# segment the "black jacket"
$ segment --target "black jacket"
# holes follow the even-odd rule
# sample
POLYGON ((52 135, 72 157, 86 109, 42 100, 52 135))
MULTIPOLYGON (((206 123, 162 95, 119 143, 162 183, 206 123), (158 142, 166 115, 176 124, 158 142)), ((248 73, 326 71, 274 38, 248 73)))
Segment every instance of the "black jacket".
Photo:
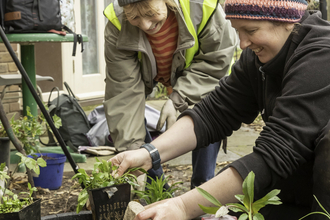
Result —
POLYGON ((191 110, 187 110, 180 116, 189 115, 193 118, 195 132, 197 139, 197 148, 203 147, 231 135, 233 131, 239 129, 242 122, 248 124, 254 121, 260 111, 266 124, 257 140, 252 153, 234 162, 230 166, 234 167, 244 179, 251 170, 256 174, 255 185, 256 191, 270 189, 279 181, 288 177, 296 170, 307 162, 313 160, 313 152, 320 132, 330 119, 330 26, 328 22, 321 19, 320 14, 309 15, 307 11, 301 22, 299 32, 291 34, 281 51, 270 61, 262 66, 257 57, 250 49, 244 50, 239 61, 234 64, 231 75, 220 80, 219 87, 191 110))

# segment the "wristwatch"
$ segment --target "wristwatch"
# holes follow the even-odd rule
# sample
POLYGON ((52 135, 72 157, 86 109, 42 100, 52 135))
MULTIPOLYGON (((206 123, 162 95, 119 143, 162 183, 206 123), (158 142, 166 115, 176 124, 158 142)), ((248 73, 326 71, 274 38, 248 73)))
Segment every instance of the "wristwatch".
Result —
POLYGON ((160 156, 158 151, 152 144, 148 143, 144 144, 139 148, 145 148, 149 153, 152 160, 152 167, 155 171, 156 170, 160 168, 160 163, 161 161, 160 156))

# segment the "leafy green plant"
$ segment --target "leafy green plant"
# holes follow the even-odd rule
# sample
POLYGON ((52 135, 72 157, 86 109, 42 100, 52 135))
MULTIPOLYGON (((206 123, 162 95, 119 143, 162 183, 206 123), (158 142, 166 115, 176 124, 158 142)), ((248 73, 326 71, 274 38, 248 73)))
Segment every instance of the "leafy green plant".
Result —
POLYGON ((2 197, 2 202, 0 205, 0 213, 6 213, 17 212, 21 210, 23 208, 33 203, 33 200, 32 195, 34 191, 37 191, 36 187, 31 187, 31 185, 32 184, 28 183, 29 192, 21 192, 18 194, 15 194, 11 191, 7 189, 5 191, 5 196, 2 197), (27 194, 27 197, 19 198, 19 194, 20 195, 22 194, 27 194))
POLYGON ((329 212, 326 211, 326 210, 321 204, 318 200, 316 196, 314 195, 313 195, 315 199, 324 212, 312 212, 306 215, 299 219, 300 220, 301 220, 313 214, 320 214, 325 216, 329 219, 330 219, 330 215, 329 212))
POLYGON ((78 194, 78 203, 76 211, 78 214, 86 203, 89 197, 88 190, 117 185, 127 183, 134 186, 139 186, 137 183, 137 177, 131 173, 135 171, 140 171, 146 173, 146 171, 140 168, 132 168, 128 170, 120 177, 116 177, 116 173, 119 166, 115 166, 109 161, 104 160, 100 161, 97 157, 95 162, 94 167, 91 175, 88 175, 84 169, 78 169, 78 173, 73 176, 72 179, 77 179, 79 184, 82 184, 86 187, 78 194))
POLYGON ((23 154, 18 152, 18 153, 15 154, 21 157, 21 162, 17 165, 24 164, 25 164, 26 167, 32 170, 38 175, 40 174, 40 167, 46 167, 46 162, 42 157, 36 158, 31 158, 23 155, 23 154))
POLYGON ((164 190, 164 188, 165 184, 169 182, 168 177, 164 178, 162 174, 161 178, 156 177, 156 180, 151 178, 151 183, 146 182, 146 190, 144 191, 133 190, 137 194, 140 199, 144 199, 148 205, 149 204, 159 201, 169 198, 172 198, 173 193, 177 190, 181 188, 179 187, 174 187, 177 185, 183 183, 181 182, 177 182, 173 184, 166 190, 164 190))
MULTIPOLYGON (((0 205, 0 213, 6 213, 17 212, 21 210, 23 208, 33 203, 33 198, 32 196, 33 192, 37 191, 36 187, 32 187, 30 183, 28 183, 28 186, 29 192, 21 192, 18 194, 16 194, 9 190, 4 187, 0 186, 0 190, 4 192, 3 193, 2 199, 0 205), (27 195, 23 197, 19 196, 22 195, 27 195)), ((22 161, 21 163, 25 163, 27 167, 34 170, 36 173, 40 173, 40 170, 39 165, 42 166, 46 166, 46 162, 41 158, 38 162, 31 158, 29 158, 20 153, 16 153, 21 157, 22 161)), ((0 166, 0 179, 4 181, 5 182, 11 178, 7 175, 7 171, 5 171, 6 164, 2 163, 0 166)))
POLYGON ((263 215, 258 211, 262 208, 267 205, 278 205, 282 203, 277 195, 280 193, 280 190, 275 189, 270 192, 262 198, 254 202, 254 184, 255 174, 251 171, 245 179, 242 186, 244 195, 235 195, 235 198, 239 200, 243 204, 237 203, 230 203, 223 206, 219 201, 206 191, 198 187, 197 188, 198 192, 210 202, 218 207, 206 207, 202 205, 199 205, 202 210, 206 213, 211 214, 215 214, 216 217, 221 217, 219 213, 225 213, 224 208, 229 209, 234 212, 244 212, 239 218, 239 220, 247 220, 245 219, 254 220, 264 220, 263 215))
MULTIPOLYGON (((30 154, 37 151, 37 147, 39 144, 39 136, 45 133, 48 128, 48 124, 47 124, 43 115, 34 116, 31 114, 30 107, 27 107, 27 116, 22 116, 17 120, 15 120, 15 114, 10 120, 10 124, 17 139, 22 143, 27 154, 30 154)), ((54 114, 53 119, 55 127, 58 128, 62 125, 61 120, 62 119, 55 115, 54 114)), ((3 126, 0 121, 0 137, 6 137, 7 135, 5 130, 3 126)))
POLYGON ((7 174, 7 171, 5 171, 6 163, 4 162, 5 163, 1 163, 0 168, 0 180, 6 181, 6 180, 10 178, 7 174))

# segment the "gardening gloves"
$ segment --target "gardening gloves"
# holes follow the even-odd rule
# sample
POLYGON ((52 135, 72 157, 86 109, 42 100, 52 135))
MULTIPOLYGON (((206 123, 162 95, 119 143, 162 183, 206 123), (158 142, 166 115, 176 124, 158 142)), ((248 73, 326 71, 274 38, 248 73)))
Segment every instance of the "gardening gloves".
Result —
POLYGON ((176 121, 177 117, 179 113, 175 108, 173 103, 171 99, 168 99, 163 106, 160 113, 160 117, 157 124, 156 128, 159 132, 161 130, 165 123, 166 121, 166 130, 168 130, 176 121))

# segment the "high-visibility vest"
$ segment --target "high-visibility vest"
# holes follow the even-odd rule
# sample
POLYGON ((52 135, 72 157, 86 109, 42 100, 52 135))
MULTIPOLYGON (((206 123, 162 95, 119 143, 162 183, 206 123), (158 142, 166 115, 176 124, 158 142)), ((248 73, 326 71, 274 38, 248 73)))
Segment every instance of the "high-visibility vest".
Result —
MULTIPOLYGON (((198 36, 202 31, 208 22, 209 18, 213 15, 218 5, 218 0, 199 0, 195 1, 185 0, 179 0, 184 17, 189 31, 195 39, 195 43, 193 47, 187 49, 185 54, 186 62, 185 68, 189 67, 192 61, 194 56, 199 50, 198 36), (191 8, 194 9, 193 13, 189 13, 191 8)), ((112 2, 106 8, 104 11, 104 14, 115 27, 120 31, 121 29, 121 23, 117 16, 117 13, 122 13, 122 7, 120 11, 116 11, 112 2)), ((141 55, 139 52, 139 58, 141 55)))

